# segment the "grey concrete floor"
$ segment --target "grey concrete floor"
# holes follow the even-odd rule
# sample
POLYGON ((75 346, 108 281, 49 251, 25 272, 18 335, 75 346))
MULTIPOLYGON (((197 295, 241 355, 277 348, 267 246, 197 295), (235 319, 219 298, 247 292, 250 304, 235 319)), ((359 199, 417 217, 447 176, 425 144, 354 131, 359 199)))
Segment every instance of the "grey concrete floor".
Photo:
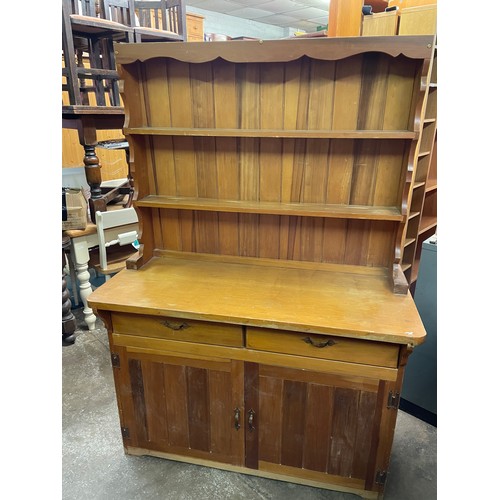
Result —
MULTIPOLYGON (((124 454, 121 437, 106 328, 99 319, 95 331, 87 331, 81 308, 72 310, 77 320, 76 342, 71 346, 62 346, 62 500, 133 500, 165 499, 186 500, 231 500, 235 499, 256 500, 268 499, 285 500, 355 500, 358 496, 224 471, 152 457, 137 457, 124 454)), ((437 498, 437 429, 399 409, 391 461, 384 498, 388 500, 431 500, 437 498)))

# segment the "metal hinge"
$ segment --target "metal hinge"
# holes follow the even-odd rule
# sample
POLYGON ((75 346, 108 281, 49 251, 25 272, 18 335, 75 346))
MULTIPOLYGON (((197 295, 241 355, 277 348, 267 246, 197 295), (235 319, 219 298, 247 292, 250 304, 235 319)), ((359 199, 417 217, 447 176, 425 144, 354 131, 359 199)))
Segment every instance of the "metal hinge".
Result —
POLYGON ((130 437, 129 428, 127 427, 121 427, 121 433, 123 438, 128 438, 130 437))
POLYGON ((112 366, 115 367, 120 367, 120 359, 119 355, 115 353, 111 353, 111 358, 112 366))
POLYGON ((375 478, 375 483, 384 486, 387 478, 387 472, 385 471, 377 471, 375 478))
POLYGON ((398 409, 399 406, 400 394, 396 392, 396 393, 393 394, 390 390, 388 397, 387 404, 387 408, 396 409, 398 409))

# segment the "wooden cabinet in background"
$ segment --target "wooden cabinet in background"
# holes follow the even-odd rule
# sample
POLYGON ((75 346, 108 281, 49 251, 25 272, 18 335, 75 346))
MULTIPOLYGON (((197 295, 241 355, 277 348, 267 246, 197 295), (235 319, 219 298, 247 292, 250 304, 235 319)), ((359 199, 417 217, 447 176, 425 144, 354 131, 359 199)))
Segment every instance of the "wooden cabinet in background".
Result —
POLYGON ((87 301, 107 324, 124 447, 128 454, 156 456, 378 498, 384 490, 405 367, 412 349, 424 341, 425 332, 402 271, 400 242, 406 223, 414 154, 420 137, 419 122, 426 94, 420 83, 429 72, 433 37, 365 37, 185 44, 123 45, 117 57, 122 70, 128 141, 138 189, 137 208, 141 226, 141 256, 91 294, 87 301))
POLYGON ((331 0, 329 6, 328 29, 327 31, 328 37, 355 36, 361 36, 362 14, 362 8, 364 4, 364 0, 331 0))
POLYGON ((399 16, 397 11, 374 13, 370 15, 364 15, 362 18, 362 36, 390 36, 398 34, 399 16))
POLYGON ((412 7, 402 8, 399 13, 400 18, 398 35, 434 34, 437 32, 437 3, 432 5, 424 5, 412 7))
POLYGON ((204 16, 199 14, 191 13, 186 13, 187 35, 187 41, 190 42, 200 41, 204 41, 204 16))

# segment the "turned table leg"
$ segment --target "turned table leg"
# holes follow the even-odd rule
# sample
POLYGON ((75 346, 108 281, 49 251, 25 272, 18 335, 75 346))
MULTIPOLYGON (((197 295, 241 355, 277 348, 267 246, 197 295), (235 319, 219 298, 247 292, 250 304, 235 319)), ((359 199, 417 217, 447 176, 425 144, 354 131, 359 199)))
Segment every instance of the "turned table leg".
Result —
POLYGON ((101 185, 102 180, 101 175, 101 165, 95 150, 97 143, 97 132, 94 117, 81 117, 81 125, 78 130, 80 142, 84 149, 84 156, 83 160, 85 168, 85 173, 87 182, 90 188, 90 197, 89 201, 90 217, 95 224, 95 211, 106 211, 106 203, 102 196, 101 185))
POLYGON ((86 241, 81 242, 75 242, 72 247, 77 277, 79 284, 80 295, 83 305, 84 320, 90 331, 95 330, 96 318, 92 310, 88 305, 87 298, 92 293, 92 289, 90 281, 90 274, 88 271, 88 263, 90 258, 86 241))
POLYGON ((62 339, 63 345, 73 344, 75 341, 76 320, 71 310, 71 304, 70 295, 67 286, 65 270, 66 262, 66 255, 70 247, 70 238, 63 236, 62 241, 62 339))

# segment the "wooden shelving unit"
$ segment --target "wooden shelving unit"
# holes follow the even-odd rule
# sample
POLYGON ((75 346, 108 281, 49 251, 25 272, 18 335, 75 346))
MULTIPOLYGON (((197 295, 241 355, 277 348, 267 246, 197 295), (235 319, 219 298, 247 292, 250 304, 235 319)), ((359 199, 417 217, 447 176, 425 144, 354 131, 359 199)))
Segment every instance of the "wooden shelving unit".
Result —
MULTIPOLYGON (((402 270, 413 294, 418 276, 418 265, 422 242, 436 232, 437 228, 437 91, 437 46, 434 41, 432 61, 428 78, 422 82, 426 95, 419 130, 419 139, 415 151, 411 186, 408 197, 410 213, 401 241, 402 255, 402 270)), ((413 1, 396 0, 387 2, 389 7, 397 6, 399 10, 363 16, 363 36, 397 34, 401 36, 436 33, 436 2, 431 0, 419 0, 413 1)))
POLYGON ((420 219, 432 210, 431 197, 426 203, 426 178, 412 187, 414 162, 422 136, 420 126, 427 90, 433 42, 433 36, 402 37, 353 37, 208 43, 124 45, 119 50, 131 168, 138 192, 136 206, 140 221, 140 257, 92 293, 88 301, 105 322, 109 336, 124 448, 128 454, 157 456, 277 479, 380 498, 385 486, 404 371, 412 349, 424 341, 425 331, 402 272, 411 272, 400 259, 407 249, 416 252, 420 219), (416 236, 404 235, 406 225, 416 225, 416 236))
POLYGON ((415 164, 411 189, 409 197, 411 216, 406 225, 404 233, 404 247, 402 263, 403 270, 412 292, 418 277, 418 268, 422 244, 425 240, 437 232, 437 93, 438 89, 437 80, 437 46, 434 46, 430 72, 426 84, 426 96, 420 135, 415 156, 415 164), (405 244, 409 241, 415 242, 411 244, 405 244))

